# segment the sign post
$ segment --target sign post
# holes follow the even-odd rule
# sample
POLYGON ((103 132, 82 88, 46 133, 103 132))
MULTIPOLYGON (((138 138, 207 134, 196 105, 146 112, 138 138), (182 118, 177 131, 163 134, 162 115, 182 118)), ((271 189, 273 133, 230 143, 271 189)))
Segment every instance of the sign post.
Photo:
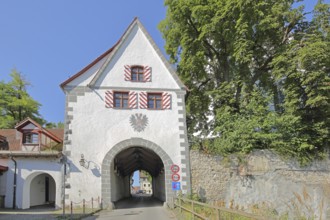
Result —
POLYGON ((172 173, 178 173, 180 171, 180 167, 178 165, 174 164, 171 166, 171 169, 172 173))
POLYGON ((176 190, 175 191, 182 189, 181 188, 180 182, 172 182, 172 190, 176 190))
POLYGON ((172 173, 172 190, 177 191, 177 190, 181 190, 181 183, 179 182, 180 180, 180 175, 177 173, 180 171, 180 167, 178 165, 174 164, 173 164, 170 169, 171 169, 172 173))
POLYGON ((172 174, 172 181, 174 182, 176 182, 180 181, 180 175, 176 173, 172 174))

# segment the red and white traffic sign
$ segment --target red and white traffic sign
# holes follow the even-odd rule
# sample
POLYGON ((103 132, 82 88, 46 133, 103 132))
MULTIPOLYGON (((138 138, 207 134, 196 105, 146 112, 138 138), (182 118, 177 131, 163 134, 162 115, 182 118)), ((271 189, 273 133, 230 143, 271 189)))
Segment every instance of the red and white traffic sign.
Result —
POLYGON ((180 181, 180 175, 176 173, 174 174, 172 174, 172 180, 173 182, 177 182, 180 181))
POLYGON ((180 171, 180 167, 178 165, 174 164, 171 166, 171 171, 174 173, 178 173, 180 171))

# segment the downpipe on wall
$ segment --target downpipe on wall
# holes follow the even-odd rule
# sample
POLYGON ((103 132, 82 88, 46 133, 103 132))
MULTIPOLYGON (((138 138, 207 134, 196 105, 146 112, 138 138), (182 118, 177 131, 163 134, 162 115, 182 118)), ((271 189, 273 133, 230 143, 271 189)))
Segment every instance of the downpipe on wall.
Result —
POLYGON ((12 155, 11 157, 10 157, 12 161, 13 161, 15 166, 14 171, 14 177, 13 192, 13 204, 12 208, 15 209, 16 207, 16 195, 17 179, 17 162, 13 157, 12 155))

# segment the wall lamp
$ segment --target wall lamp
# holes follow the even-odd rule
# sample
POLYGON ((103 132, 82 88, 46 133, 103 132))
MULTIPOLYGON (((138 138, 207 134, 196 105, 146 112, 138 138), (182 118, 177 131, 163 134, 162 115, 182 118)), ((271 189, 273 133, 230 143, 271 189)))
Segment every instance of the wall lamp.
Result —
POLYGON ((83 167, 87 169, 89 168, 89 162, 85 160, 84 155, 85 154, 81 154, 81 159, 79 160, 79 164, 83 167))

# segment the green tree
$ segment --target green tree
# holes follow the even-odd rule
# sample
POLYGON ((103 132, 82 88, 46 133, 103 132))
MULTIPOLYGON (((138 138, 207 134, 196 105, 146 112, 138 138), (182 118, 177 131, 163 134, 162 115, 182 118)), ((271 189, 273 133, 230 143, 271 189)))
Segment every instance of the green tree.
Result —
POLYGON ((149 172, 145 171, 146 170, 141 170, 141 174, 142 173, 146 176, 148 181, 151 183, 152 183, 152 177, 149 172))
POLYGON ((322 156, 329 146, 330 126, 330 56, 330 27, 329 22, 330 16, 329 5, 320 2, 315 6, 313 19, 306 25, 296 29, 294 36, 290 42, 286 45, 286 50, 280 55, 273 60, 273 74, 277 81, 281 82, 281 91, 285 97, 283 104, 283 109, 282 120, 286 121, 285 125, 290 125, 290 127, 281 125, 277 126, 282 134, 279 145, 283 145, 281 149, 289 148, 295 152, 290 155, 297 154, 305 161, 301 162, 307 162, 315 156, 322 156))
POLYGON ((51 122, 49 122, 45 124, 45 127, 48 128, 57 128, 64 129, 64 123, 62 122, 55 123, 51 122))
POLYGON ((296 8, 292 7, 299 0, 272 0, 268 1, 260 0, 251 1, 243 0, 168 0, 164 2, 167 7, 167 14, 165 20, 160 23, 159 27, 166 41, 165 49, 170 56, 172 62, 176 64, 179 75, 189 89, 187 96, 187 121, 189 134, 198 134, 202 137, 213 137, 208 146, 209 150, 225 154, 235 152, 248 152, 256 148, 272 148, 284 154, 290 152, 290 156, 307 157, 313 148, 313 156, 321 156, 327 146, 329 126, 328 121, 329 86, 328 49, 329 7, 321 1, 317 4, 312 21, 306 21, 303 6, 296 8), (305 112, 300 110, 301 99, 308 90, 310 98, 304 102, 314 108, 305 108, 305 112), (304 73, 308 73, 308 78, 304 85, 297 82, 304 73), (317 137, 318 147, 314 141, 315 130, 319 133, 317 137), (309 46, 300 48, 299 44, 310 42, 309 46), (284 130, 288 127, 293 131, 289 134, 284 130), (314 128, 309 127, 306 121, 313 124, 314 128), (316 122, 316 117, 324 119, 316 122), (290 75, 290 71, 295 74, 290 75))
POLYGON ((1 112, 0 119, 0 128, 14 128, 15 124, 29 117, 36 121, 42 125, 46 122, 40 115, 38 111, 41 105, 41 104, 34 100, 27 92, 27 88, 30 84, 24 77, 21 73, 14 69, 11 73, 11 81, 7 83, 3 81, 0 82, 0 108, 1 112))

